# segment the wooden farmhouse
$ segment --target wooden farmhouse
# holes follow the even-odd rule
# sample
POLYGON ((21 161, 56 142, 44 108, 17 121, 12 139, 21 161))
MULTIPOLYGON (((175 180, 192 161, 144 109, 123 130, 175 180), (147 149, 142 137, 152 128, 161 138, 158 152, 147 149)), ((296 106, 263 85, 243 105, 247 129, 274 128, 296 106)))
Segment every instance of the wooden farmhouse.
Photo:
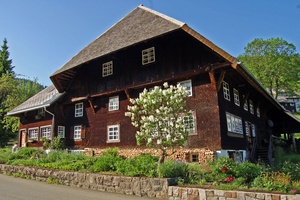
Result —
POLYGON ((148 89, 157 86, 162 86, 164 82, 175 85, 179 83, 188 88, 187 109, 193 111, 193 116, 185 123, 189 123, 191 128, 186 147, 178 150, 174 157, 189 162, 204 162, 213 156, 228 156, 238 161, 271 158, 273 136, 288 135, 300 131, 300 125, 299 120, 290 114, 266 91, 241 62, 217 46, 184 23, 143 6, 139 6, 97 38, 50 76, 53 84, 14 109, 7 114, 20 117, 19 136, 19 146, 42 147, 41 137, 53 138, 58 135, 62 136, 66 145, 69 149, 81 149, 92 154, 99 154, 107 147, 118 147, 123 155, 132 156, 142 153, 157 153, 155 151, 136 144, 135 133, 137 129, 131 125, 130 117, 125 117, 130 98, 136 98, 144 88, 148 89))

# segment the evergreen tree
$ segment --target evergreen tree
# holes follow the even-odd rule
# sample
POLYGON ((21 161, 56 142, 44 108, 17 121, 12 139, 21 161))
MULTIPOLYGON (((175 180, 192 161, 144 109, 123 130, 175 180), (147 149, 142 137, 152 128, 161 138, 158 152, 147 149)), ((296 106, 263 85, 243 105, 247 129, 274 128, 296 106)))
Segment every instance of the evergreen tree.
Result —
POLYGON ((5 38, 3 41, 3 45, 1 46, 0 55, 0 77, 4 74, 6 74, 10 76, 14 76, 15 74, 13 70, 14 66, 12 66, 12 59, 9 59, 9 53, 7 44, 7 40, 5 38))

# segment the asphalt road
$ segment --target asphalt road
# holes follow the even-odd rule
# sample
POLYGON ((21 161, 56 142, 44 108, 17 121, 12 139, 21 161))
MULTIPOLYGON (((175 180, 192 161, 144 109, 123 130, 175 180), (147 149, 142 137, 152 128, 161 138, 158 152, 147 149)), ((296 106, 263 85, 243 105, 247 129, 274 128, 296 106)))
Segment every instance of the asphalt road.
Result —
POLYGON ((80 188, 60 185, 50 184, 33 180, 27 180, 19 178, 16 178, 0 174, 0 199, 3 200, 65 200, 122 200, 135 200, 139 199, 144 200, 149 200, 152 198, 141 197, 129 195, 125 195, 112 193, 102 192, 80 188))

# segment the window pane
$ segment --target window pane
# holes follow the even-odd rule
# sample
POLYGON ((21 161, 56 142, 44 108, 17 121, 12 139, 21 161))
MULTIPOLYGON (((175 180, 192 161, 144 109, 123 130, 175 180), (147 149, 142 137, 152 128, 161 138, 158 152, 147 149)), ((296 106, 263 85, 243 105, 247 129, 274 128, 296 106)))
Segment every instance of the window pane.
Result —
POLYGON ((119 97, 117 96, 113 97, 110 97, 109 100, 109 111, 118 110, 119 108, 119 97))

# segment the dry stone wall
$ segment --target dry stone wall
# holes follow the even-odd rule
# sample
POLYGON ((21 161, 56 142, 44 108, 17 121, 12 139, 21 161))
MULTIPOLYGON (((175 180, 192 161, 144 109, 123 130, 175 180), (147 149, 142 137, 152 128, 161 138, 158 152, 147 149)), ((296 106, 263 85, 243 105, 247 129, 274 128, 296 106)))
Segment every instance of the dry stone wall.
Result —
POLYGON ((271 193, 244 192, 242 191, 228 191, 208 189, 193 188, 174 186, 174 179, 166 179, 152 178, 136 177, 114 176, 92 173, 70 172, 21 166, 13 166, 0 164, 0 169, 3 174, 21 177, 46 182, 51 180, 51 182, 70 186, 79 187, 101 191, 117 193, 128 195, 146 196, 153 198, 172 200, 300 200, 300 195, 277 194, 271 193))
POLYGON ((93 173, 89 173, 71 172, 37 168, 20 166, 0 165, 0 171, 4 174, 15 176, 19 176, 24 178, 46 182, 49 181, 63 185, 72 186, 101 191, 132 195, 152 197, 163 199, 166 199, 167 197, 168 186, 174 182, 174 179, 163 179, 155 178, 135 177, 115 176, 93 173))

